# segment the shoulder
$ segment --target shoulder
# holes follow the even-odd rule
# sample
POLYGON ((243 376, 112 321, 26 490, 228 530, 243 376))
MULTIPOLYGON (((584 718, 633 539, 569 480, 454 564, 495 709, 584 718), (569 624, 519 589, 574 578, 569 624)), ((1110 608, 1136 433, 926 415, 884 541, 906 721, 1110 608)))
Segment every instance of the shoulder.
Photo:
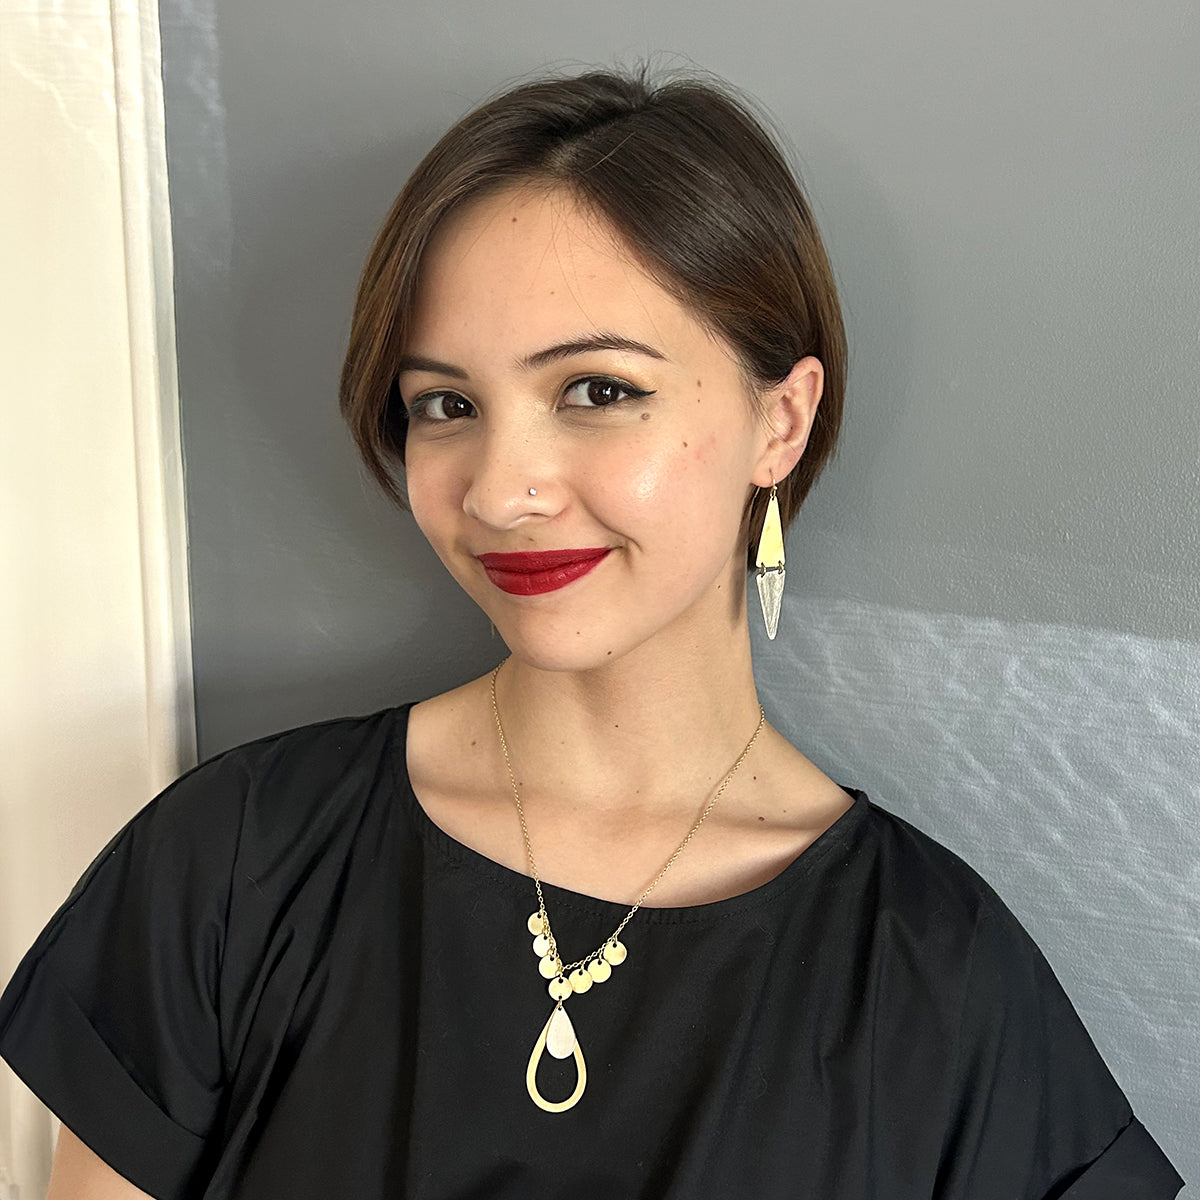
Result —
POLYGON ((902 817, 863 797, 866 809, 857 841, 857 865, 861 883, 868 881, 888 919, 916 932, 952 927, 972 940, 985 915, 998 908, 1008 912, 992 886, 962 857, 902 817))
POLYGON ((906 821, 872 804, 862 828, 859 883, 873 894, 869 912, 888 1014, 907 1013, 902 1032, 906 1047, 921 1046, 922 1085, 932 1097, 929 1075, 935 1062, 942 1063, 940 1098, 944 1135, 939 1173, 947 1195, 979 1197, 1058 1194, 1065 1181, 1078 1178, 1099 1188, 1118 1179, 1160 1182, 1164 1190, 1144 1193, 1165 1196, 1174 1174, 1158 1149, 1137 1124, 1127 1101, 1038 945, 993 888, 958 855, 906 821), (932 1039, 928 1026, 931 1013, 938 1014, 932 1039))
POLYGON ((256 896, 262 896, 266 876, 284 891, 295 885, 321 859, 345 860, 363 840, 364 825, 387 823, 397 790, 397 771, 403 769, 403 745, 395 746, 406 705, 363 716, 340 717, 294 727, 239 744, 209 758, 175 782, 155 803, 171 814, 166 818, 181 838, 206 840, 216 833, 223 838, 227 862, 240 882, 253 884, 256 896))
POLYGON ((156 880, 155 891, 168 890, 175 896, 225 890, 235 861, 270 855, 271 844, 289 845, 299 832, 348 822, 374 794, 392 794, 393 736, 403 706, 365 716, 336 718, 283 730, 219 751, 185 772, 145 804, 118 830, 76 883, 59 913, 60 918, 89 888, 100 873, 126 874, 133 869, 156 880))
POLYGON ((397 721, 407 705, 382 709, 370 715, 337 717, 285 729, 234 746, 210 756, 182 777, 179 783, 195 775, 215 775, 224 772, 241 773, 244 778, 268 781, 282 773, 324 781, 330 775, 337 775, 364 759, 379 760, 388 756, 397 721))
POLYGON ((349 800, 378 782, 381 774, 391 779, 397 722, 405 705, 364 716, 339 717, 294 727, 248 741, 213 754, 182 775, 153 801, 153 805, 177 812, 182 817, 197 805, 209 816, 215 815, 213 807, 236 802, 265 814, 283 809, 298 814, 313 805, 325 807, 349 800))
POLYGON ((870 926, 872 943, 910 983, 918 980, 948 999, 953 998, 962 1019, 985 1024, 1009 1012, 1073 1014, 1058 981, 1034 939, 993 886, 961 856, 898 815, 867 800, 867 811, 859 828, 855 852, 846 867, 847 885, 857 891, 860 923, 870 926))

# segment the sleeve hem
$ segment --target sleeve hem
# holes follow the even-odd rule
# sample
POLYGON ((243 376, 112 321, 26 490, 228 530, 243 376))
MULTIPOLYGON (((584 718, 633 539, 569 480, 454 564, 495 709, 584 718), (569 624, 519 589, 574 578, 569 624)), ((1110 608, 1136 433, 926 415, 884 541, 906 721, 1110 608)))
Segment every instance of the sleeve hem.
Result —
POLYGON ((33 1093, 84 1143, 132 1184, 159 1200, 192 1200, 198 1191, 193 1183, 206 1147, 205 1139, 178 1124, 137 1085, 81 1011, 69 993, 41 963, 35 970, 0 1036, 0 1055, 33 1093))
POLYGON ((1128 1200, 1131 1196, 1143 1200, 1172 1200, 1184 1186, 1184 1182, 1159 1146, 1136 1117, 1132 1118, 1098 1157, 1091 1162, 1078 1177, 1063 1190, 1054 1189, 1047 1195, 1062 1200, 1128 1200))

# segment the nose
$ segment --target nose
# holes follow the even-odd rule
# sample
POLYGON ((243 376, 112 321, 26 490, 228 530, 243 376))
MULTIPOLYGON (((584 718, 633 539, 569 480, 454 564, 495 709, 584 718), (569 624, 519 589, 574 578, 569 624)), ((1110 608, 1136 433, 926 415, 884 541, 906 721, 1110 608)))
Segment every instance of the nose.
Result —
POLYGON ((469 467, 470 477, 463 498, 463 510, 469 517, 498 530, 512 529, 534 518, 551 516, 557 509, 560 489, 549 443, 523 423, 511 425, 492 421, 477 443, 477 455, 469 467))

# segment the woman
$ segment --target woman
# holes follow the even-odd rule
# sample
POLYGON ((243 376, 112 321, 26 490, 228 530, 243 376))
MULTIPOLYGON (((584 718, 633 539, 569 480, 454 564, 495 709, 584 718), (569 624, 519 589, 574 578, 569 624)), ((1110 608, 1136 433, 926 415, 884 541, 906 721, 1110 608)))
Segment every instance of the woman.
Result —
POLYGON ((98 857, 33 947, 0 1002, 0 1051, 65 1122, 50 1195, 198 1197, 927 1197, 1174 1196, 1182 1182, 1132 1113, 1038 950, 989 887, 949 851, 825 775, 765 721, 752 676, 743 571, 753 570, 769 636, 785 618, 783 533, 833 449, 840 421, 846 354, 835 287, 810 211, 773 143, 738 101, 711 85, 594 73, 520 86, 466 117, 426 156, 389 214, 363 275, 342 381, 342 406, 370 470, 412 514, 448 570, 490 618, 511 652, 495 671, 439 697, 264 738, 203 763, 146 807, 98 857))

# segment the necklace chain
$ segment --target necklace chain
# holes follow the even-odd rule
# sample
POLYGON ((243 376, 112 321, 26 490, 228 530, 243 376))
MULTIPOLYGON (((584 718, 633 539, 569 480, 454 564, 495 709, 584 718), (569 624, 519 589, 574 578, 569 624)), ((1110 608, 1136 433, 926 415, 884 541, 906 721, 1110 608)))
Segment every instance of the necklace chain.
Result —
MULTIPOLYGON (((607 944, 617 940, 620 934, 690 841, 714 807, 754 744, 765 723, 765 712, 760 704, 760 717, 754 733, 699 818, 655 878, 642 893, 610 937, 596 950, 582 959, 561 968, 559 974, 564 977, 599 955, 607 944)), ((539 901, 539 911, 545 926, 550 957, 558 957, 554 936, 551 930, 524 813, 511 764, 506 740, 499 714, 496 696, 496 680, 503 661, 491 673, 491 703, 503 754, 523 834, 528 859, 539 901)))

